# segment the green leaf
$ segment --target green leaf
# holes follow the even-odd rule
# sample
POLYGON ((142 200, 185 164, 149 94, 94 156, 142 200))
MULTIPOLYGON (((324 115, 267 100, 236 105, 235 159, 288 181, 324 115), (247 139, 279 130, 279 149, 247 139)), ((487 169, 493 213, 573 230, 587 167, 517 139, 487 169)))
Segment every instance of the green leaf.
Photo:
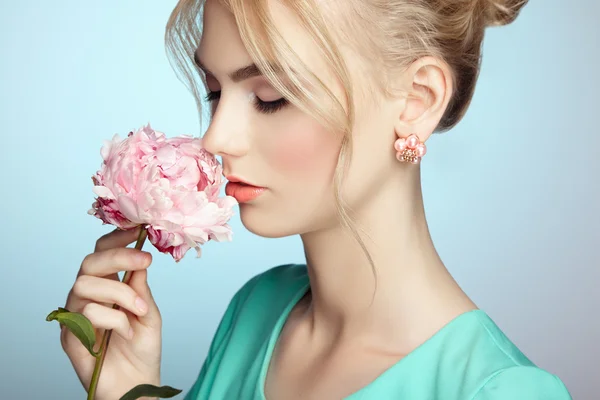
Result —
POLYGON ((118 400, 134 400, 144 396, 163 398, 171 398, 182 392, 182 390, 176 389, 169 386, 165 386, 159 387, 148 384, 140 384, 132 389, 118 400))
POLYGON ((94 328, 91 322, 83 315, 79 313, 71 312, 64 308, 59 307, 58 309, 53 311, 46 317, 46 321, 51 321, 55 320, 59 322, 61 326, 64 325, 75 335, 88 350, 92 356, 97 357, 100 355, 93 350, 96 341, 96 337, 94 328))

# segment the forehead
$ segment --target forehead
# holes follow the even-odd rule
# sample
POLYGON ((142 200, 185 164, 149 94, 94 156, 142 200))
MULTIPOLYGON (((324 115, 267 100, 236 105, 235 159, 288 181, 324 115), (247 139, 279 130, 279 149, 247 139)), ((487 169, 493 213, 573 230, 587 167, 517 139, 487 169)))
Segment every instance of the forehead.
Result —
MULTIPOLYGON (((251 58, 243 42, 232 10, 238 9, 227 2, 220 0, 207 0, 204 5, 203 22, 203 30, 200 44, 195 54, 209 70, 226 72, 254 62, 251 58)), ((272 26, 281 36, 285 44, 289 46, 306 65, 308 69, 322 79, 326 79, 328 66, 321 55, 318 47, 292 10, 276 0, 268 0, 267 4, 272 26)), ((240 22, 250 24, 248 30, 265 29, 265 25, 253 26, 256 15, 250 14, 251 21, 240 22)), ((246 1, 245 7, 249 8, 254 11, 253 1, 241 0, 232 0, 237 2, 246 1)))
POLYGON ((250 58, 242 41, 234 17, 225 5, 218 0, 207 0, 204 6, 201 41, 196 52, 196 58, 200 60, 208 69, 215 72, 223 69, 221 66, 225 65, 234 68, 240 64, 248 65, 250 58))

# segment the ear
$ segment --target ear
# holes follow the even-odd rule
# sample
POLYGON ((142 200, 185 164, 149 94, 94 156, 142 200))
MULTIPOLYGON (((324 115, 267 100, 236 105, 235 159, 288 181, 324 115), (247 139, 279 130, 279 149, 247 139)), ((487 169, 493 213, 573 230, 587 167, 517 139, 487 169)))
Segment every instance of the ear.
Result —
POLYGON ((405 137, 411 134, 416 134, 422 142, 426 141, 438 125, 446 110, 453 91, 451 70, 447 64, 433 57, 427 56, 419 59, 412 63, 402 75, 402 86, 406 94, 399 108, 397 123, 395 127, 396 133, 399 137, 405 137))

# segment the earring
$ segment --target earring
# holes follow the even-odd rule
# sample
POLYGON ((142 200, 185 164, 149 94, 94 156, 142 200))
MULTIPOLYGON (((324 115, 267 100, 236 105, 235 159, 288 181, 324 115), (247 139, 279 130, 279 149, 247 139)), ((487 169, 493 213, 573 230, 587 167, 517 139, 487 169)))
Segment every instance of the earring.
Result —
POLYGON ((404 162, 409 162, 413 164, 418 164, 423 156, 425 155, 427 150, 425 144, 420 142, 418 138, 415 134, 411 134, 408 138, 400 138, 395 142, 394 147, 397 152, 396 157, 399 161, 404 162))

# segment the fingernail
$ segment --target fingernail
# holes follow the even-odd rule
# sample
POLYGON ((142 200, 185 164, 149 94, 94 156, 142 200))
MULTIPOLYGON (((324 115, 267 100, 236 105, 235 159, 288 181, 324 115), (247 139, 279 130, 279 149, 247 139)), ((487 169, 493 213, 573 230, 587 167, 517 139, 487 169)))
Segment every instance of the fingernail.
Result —
POLYGON ((135 304, 138 309, 143 313, 145 313, 146 312, 148 308, 147 304, 142 298, 138 297, 137 297, 135 301, 135 304))
POLYGON ((128 334, 129 339, 132 339, 134 334, 133 328, 130 328, 128 334))

